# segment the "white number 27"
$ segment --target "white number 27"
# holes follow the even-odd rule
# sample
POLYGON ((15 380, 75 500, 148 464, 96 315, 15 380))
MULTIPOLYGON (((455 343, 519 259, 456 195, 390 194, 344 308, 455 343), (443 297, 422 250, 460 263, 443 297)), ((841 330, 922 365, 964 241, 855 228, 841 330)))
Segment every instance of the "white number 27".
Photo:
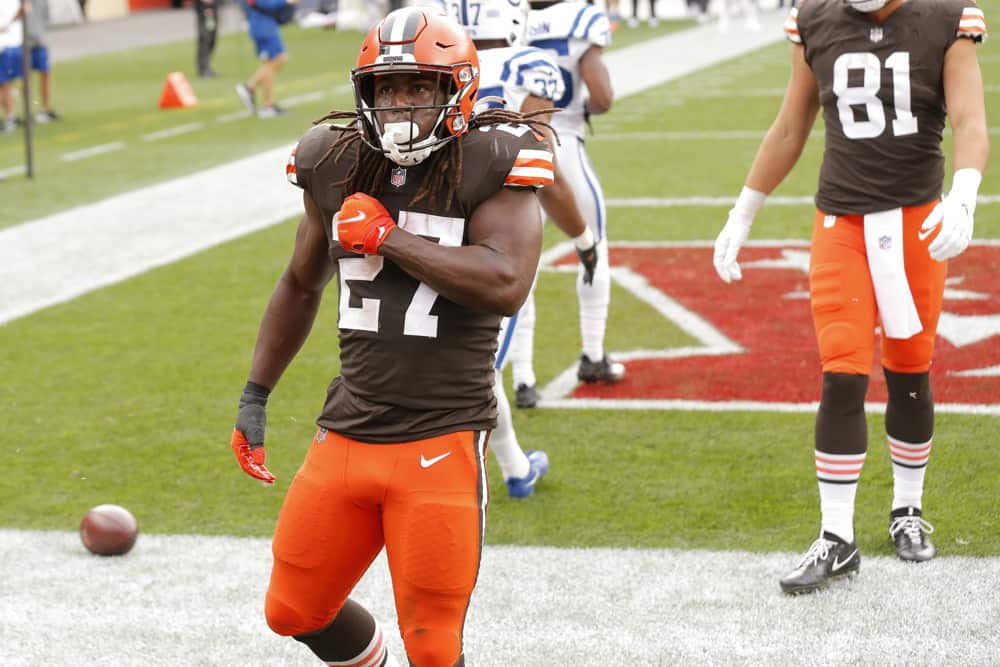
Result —
MULTIPOLYGON (((344 258, 339 261, 340 289, 339 328, 378 332, 379 326, 380 300, 375 298, 362 298, 361 306, 350 306, 351 294, 348 281, 373 281, 384 267, 384 258, 379 255, 368 255, 358 258, 344 258)), ((452 247, 461 247, 466 222, 461 218, 453 218, 406 211, 400 211, 398 223, 399 227, 415 234, 433 239, 440 245, 452 247)), ((431 315, 431 311, 438 296, 437 292, 425 283, 420 282, 404 315, 404 335, 437 337, 437 316, 431 315)))

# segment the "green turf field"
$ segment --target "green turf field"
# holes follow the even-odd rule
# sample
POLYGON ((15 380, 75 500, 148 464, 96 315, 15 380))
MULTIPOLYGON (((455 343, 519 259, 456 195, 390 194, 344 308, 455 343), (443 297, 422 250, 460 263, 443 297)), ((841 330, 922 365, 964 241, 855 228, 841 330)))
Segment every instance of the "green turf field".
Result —
MULTIPOLYGON (((120 502, 142 518, 144 532, 267 536, 288 483, 307 447, 326 384, 337 369, 336 308, 331 294, 307 345, 272 396, 268 437, 269 465, 280 480, 267 490, 242 475, 228 450, 229 436, 261 312, 292 246, 293 220, 0 327, 0 397, 7 470, 0 485, 0 526, 73 530, 85 508, 104 502, 120 502)), ((545 448, 553 462, 552 472, 529 502, 510 501, 493 463, 489 542, 539 545, 680 547, 797 551, 815 536, 818 514, 812 455, 811 414, 541 409, 514 413, 524 448, 545 448)), ((57 89, 67 121, 38 129, 38 179, 10 178, 3 186, 3 227, 294 141, 309 121, 330 107, 350 105, 345 77, 359 34, 289 30, 292 60, 279 81, 282 99, 324 90, 323 99, 296 107, 288 117, 269 122, 215 120, 239 109, 230 79, 195 84, 202 103, 194 110, 162 112, 155 108, 163 73, 191 60, 189 43, 61 64, 57 89), (113 141, 127 142, 124 150, 74 163, 58 159, 64 152, 113 141), (159 142, 143 142, 142 135, 184 122, 204 122, 206 129, 159 142), (96 95, 86 82, 115 62, 114 91, 96 95)), ((782 43, 715 68, 619 101, 608 116, 596 118, 588 150, 609 198, 735 196, 760 138, 671 138, 664 133, 734 130, 763 133, 777 109, 788 70, 788 47, 782 43)), ((940 415, 925 497, 940 554, 1000 556, 999 519, 993 500, 1000 464, 992 454, 1000 428, 998 417, 940 415)), ((536 370, 543 384, 577 359, 579 346, 572 276, 546 272, 539 281, 536 370)), ((677 208, 611 208, 608 215, 611 240, 712 240, 725 219, 725 206, 677 208)), ((879 416, 869 418, 871 448, 858 497, 858 544, 865 553, 889 554, 885 530, 892 480, 879 416)), ((610 350, 681 347, 689 340, 625 290, 614 288, 607 345, 610 350)), ((754 230, 755 238, 809 238, 811 207, 765 207, 754 230)), ((810 195, 814 188, 822 147, 814 139, 778 195, 810 195)), ((225 37, 214 65, 225 74, 248 71, 253 65, 245 35, 225 37)), ((1000 239, 1000 204, 982 205, 976 215, 976 238, 1000 239)), ((1000 61, 991 42, 981 49, 986 83, 1000 81, 1000 61)), ((0 137, 0 168, 17 164, 22 153, 14 137, 0 137)), ((991 128, 1000 127, 1000 100, 994 83, 987 97, 991 128)), ((982 194, 1000 194, 995 175, 987 175, 982 194)), ((617 32, 618 42, 650 35, 644 30, 617 32)), ((704 266, 705 280, 717 280, 710 266, 704 266)), ((549 228, 546 244, 560 240, 549 228)))
MULTIPOLYGON (((117 52, 57 64, 52 71, 55 104, 65 118, 57 123, 34 127, 36 179, 31 181, 19 175, 10 178, 12 187, 4 187, 0 228, 243 157, 286 144, 291 145, 309 124, 332 108, 353 109, 348 70, 354 65, 362 34, 355 31, 335 31, 290 27, 282 29, 291 58, 276 80, 276 97, 279 103, 290 100, 289 115, 262 123, 246 117, 229 118, 244 109, 233 90, 235 83, 251 74, 256 66, 252 43, 244 33, 221 36, 212 62, 221 75, 218 79, 198 79, 193 72, 192 45, 184 42, 129 51, 126 58, 117 52), (200 103, 194 108, 160 110, 157 105, 167 72, 184 71, 200 103), (122 149, 80 160, 65 160, 66 154, 118 142, 126 144, 122 149), (201 123, 201 128, 172 138, 148 140, 146 136, 172 127, 201 123)), ((25 152, 20 133, 0 136, 0 172, 23 165, 25 152)), ((688 22, 666 22, 654 29, 647 26, 619 32, 614 48, 686 27, 688 22)))

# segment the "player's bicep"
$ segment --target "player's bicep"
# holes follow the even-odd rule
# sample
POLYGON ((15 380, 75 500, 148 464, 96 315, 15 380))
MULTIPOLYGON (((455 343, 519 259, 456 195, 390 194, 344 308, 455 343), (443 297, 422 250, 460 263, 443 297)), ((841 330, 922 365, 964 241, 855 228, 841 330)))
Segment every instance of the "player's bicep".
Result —
POLYGON ((969 124, 981 124, 985 129, 986 121, 983 80, 977 57, 975 44, 971 39, 961 38, 956 40, 946 52, 944 62, 943 79, 946 107, 953 127, 960 127, 969 124))
POLYGON ((336 272, 336 265, 331 259, 329 253, 329 241, 325 229, 326 225, 323 215, 308 191, 303 191, 304 212, 297 230, 294 251, 286 273, 287 278, 291 279, 300 290, 307 291, 321 291, 336 272))
POLYGON ((815 76, 805 59, 805 49, 800 43, 792 46, 792 70, 780 110, 775 125, 791 138, 804 144, 813 125, 820 106, 818 86, 815 76))
POLYGON ((503 264, 503 272, 519 286, 520 300, 527 296, 537 268, 542 246, 542 225, 539 205, 534 189, 523 187, 503 187, 478 207, 469 222, 468 233, 470 243, 490 249, 495 259, 503 264))

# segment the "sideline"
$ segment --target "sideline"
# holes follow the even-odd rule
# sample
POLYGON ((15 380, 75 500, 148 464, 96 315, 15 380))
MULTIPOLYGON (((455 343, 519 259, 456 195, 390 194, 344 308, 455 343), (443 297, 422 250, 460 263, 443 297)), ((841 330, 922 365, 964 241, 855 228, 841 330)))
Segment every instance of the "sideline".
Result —
MULTIPOLYGON (((993 665, 1000 654, 1000 636, 993 625, 1000 614, 1000 596, 986 594, 1000 587, 998 558, 941 557, 916 566, 888 556, 868 556, 866 550, 888 538, 880 533, 859 535, 863 561, 860 576, 815 595, 793 598, 780 594, 777 579, 795 565, 802 554, 699 550, 486 546, 463 638, 470 664, 485 667, 668 665, 960 664, 993 665)), ((65 665, 144 667, 187 665, 317 665, 315 657, 297 641, 276 636, 264 623, 262 606, 272 558, 269 539, 141 534, 133 551, 124 557, 98 558, 84 552, 77 533, 6 530, 0 530, 0 563, 5 563, 4 604, 0 606, 0 629, 6 666, 65 665)), ((352 594, 375 615, 397 660, 403 657, 384 550, 352 594)), ((943 532, 961 541, 961 525, 943 532)))
MULTIPOLYGON (((301 211, 300 195, 282 176, 291 145, 176 179, 0 231, 0 326, 15 319, 194 254, 208 248, 280 222, 301 211), (210 193, 205 199, 191 197, 193 193, 210 193)), ((609 52, 606 59, 618 97, 624 97, 783 39, 781 14, 762 14, 762 31, 720 34, 713 23, 609 52), (649 62, 664 63, 662 71, 650 72, 649 62)))

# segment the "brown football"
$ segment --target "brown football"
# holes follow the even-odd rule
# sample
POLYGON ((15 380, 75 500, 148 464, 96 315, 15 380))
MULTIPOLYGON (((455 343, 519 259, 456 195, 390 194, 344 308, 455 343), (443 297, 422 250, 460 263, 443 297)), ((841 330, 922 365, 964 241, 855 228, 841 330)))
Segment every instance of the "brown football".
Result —
POLYGON ((83 545, 92 553, 104 556, 121 555, 130 551, 136 540, 138 533, 138 526, 135 518, 126 508, 112 504, 102 504, 91 509, 84 516, 80 524, 80 535, 83 545))

